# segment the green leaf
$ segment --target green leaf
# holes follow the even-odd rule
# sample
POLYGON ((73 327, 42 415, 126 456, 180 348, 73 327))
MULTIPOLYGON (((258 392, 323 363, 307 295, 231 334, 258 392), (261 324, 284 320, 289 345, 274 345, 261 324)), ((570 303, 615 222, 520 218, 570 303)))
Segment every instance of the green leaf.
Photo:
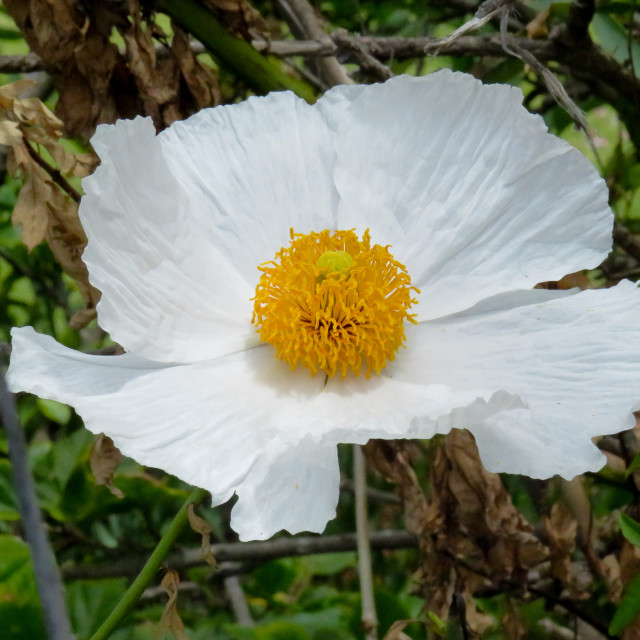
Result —
MULTIPOLYGON (((629 58, 629 46, 628 35, 626 31, 621 25, 608 15, 597 12, 592 20, 592 27, 598 42, 604 51, 614 57, 616 61, 625 64, 629 58)), ((640 46, 637 42, 631 41, 631 53, 636 71, 640 68, 640 46)))
POLYGON ((273 622, 264 626, 255 628, 254 635, 255 640, 311 640, 311 637, 304 628, 296 624, 278 621, 279 622, 273 622))
POLYGON ((333 553, 312 555, 305 558, 304 562, 308 569, 315 575, 327 576, 342 572, 343 570, 357 566, 356 552, 342 552, 340 553, 333 553))
MULTIPOLYGON (((625 478, 627 478, 640 468, 640 453, 638 453, 633 459, 629 465, 625 472, 625 478)), ((639 166, 634 167, 637 171, 637 180, 640 185, 640 164, 639 166)), ((628 173, 631 174, 631 171, 628 173)))
POLYGON ((635 546, 640 547, 640 524, 624 513, 620 515, 619 521, 619 525, 625 538, 635 546))
POLYGON ((55 422, 62 425, 66 425, 71 417, 71 411, 70 407, 61 403, 55 401, 38 398, 37 403, 39 408, 46 417, 55 422))
POLYGON ((36 588, 29 548, 23 541, 18 538, 7 535, 0 535, 0 621, 1 633, 3 640, 45 640, 46 635, 41 608, 36 588))
POLYGON ((111 612, 126 590, 127 582, 126 578, 116 578, 112 579, 92 580, 78 580, 67 586, 66 593, 67 604, 73 629, 79 640, 90 637, 103 621, 111 612))
POLYGON ((628 585, 612 620, 608 631, 610 635, 619 635, 636 617, 640 611, 640 574, 638 574, 628 585))
POLYGON ((19 520, 20 516, 18 511, 17 502, 11 476, 11 466, 9 461, 5 459, 0 459, 0 520, 19 520))

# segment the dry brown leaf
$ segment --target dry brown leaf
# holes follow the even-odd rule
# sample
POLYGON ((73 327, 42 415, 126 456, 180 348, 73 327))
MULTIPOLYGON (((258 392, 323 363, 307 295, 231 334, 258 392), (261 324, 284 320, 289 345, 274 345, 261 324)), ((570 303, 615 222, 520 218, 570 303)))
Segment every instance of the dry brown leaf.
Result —
POLYGON ((212 70, 199 62, 191 46, 188 35, 176 24, 172 22, 172 28, 174 35, 171 46, 182 77, 191 97, 198 109, 219 104, 221 100, 221 95, 217 79, 212 70))
POLYGON ((13 211, 12 221, 15 226, 22 225, 22 240, 29 250, 38 245, 45 237, 49 223, 49 201, 53 198, 54 188, 50 179, 40 167, 33 162, 22 168, 26 169, 23 185, 13 211))
POLYGON ((564 583, 569 582, 570 572, 571 553, 575 550, 578 525, 577 521, 570 512, 562 503, 558 502, 553 505, 549 516, 544 518, 544 524, 550 543, 551 575, 564 583))
MULTIPOLYGON (((54 79, 59 95, 55 113, 64 123, 66 136, 89 140, 99 123, 113 122, 118 118, 131 118, 140 114, 151 115, 159 131, 177 119, 183 119, 203 108, 220 102, 217 78, 213 71, 200 64, 178 31, 170 48, 160 58, 156 54, 159 30, 152 17, 143 12, 140 0, 83 3, 64 0, 8 0, 3 4, 22 32, 32 51, 42 59, 48 72, 54 79), (114 30, 118 31, 126 43, 126 53, 122 54, 110 39, 114 30)), ((230 15, 242 16, 240 23, 258 32, 260 16, 248 3, 241 2, 230 15)), ((4 101, 11 101, 20 94, 21 86, 0 93, 0 110, 4 101)), ((67 169, 56 158, 57 164, 64 173, 67 169)))
POLYGON ((436 529, 430 520, 435 515, 428 511, 427 500, 417 477, 411 465, 409 443, 399 441, 371 440, 364 448, 365 453, 372 461, 378 471, 388 480, 396 485, 401 498, 404 504, 406 525, 408 530, 420 538, 425 531, 436 529))
MULTIPOLYGON (((87 307, 87 308, 76 311, 72 316, 69 322, 70 329, 78 330, 87 326, 91 321, 97 317, 97 312, 95 307, 87 307)), ((98 291, 96 295, 100 295, 98 291)))
POLYGON ((527 629, 516 607, 513 606, 510 600, 507 612, 500 621, 500 625, 505 632, 507 638, 511 640, 519 640, 522 638, 526 637, 527 629))
POLYGON ((589 278, 584 271, 579 271, 567 275, 557 281, 549 281, 538 284, 535 288, 539 288, 553 290, 568 290, 573 288, 586 289, 593 289, 599 286, 589 278))
POLYGON ((157 635, 171 631, 177 640, 189 640, 184 631, 184 625, 177 611, 177 605, 179 578, 178 573, 172 569, 168 569, 161 583, 162 588, 165 590, 169 597, 168 601, 163 612, 157 631, 157 635))
POLYGON ((246 0, 204 0, 204 4, 214 12, 228 31, 250 42, 254 39, 271 40, 271 34, 267 24, 259 12, 246 0))
POLYGON ((202 540, 201 542, 203 559, 211 566, 216 566, 217 563, 213 554, 211 551, 211 536, 213 532, 209 524, 195 513, 193 504, 189 504, 188 509, 188 517, 191 528, 202 536, 202 540))
POLYGON ((606 583, 607 590, 613 603, 618 603, 622 595, 623 587, 621 576, 621 569, 619 559, 613 554, 609 554, 601 560, 600 565, 601 573, 606 583))
POLYGON ((22 131, 19 124, 8 120, 0 121, 0 144, 11 146, 21 145, 23 140, 22 131))
POLYGON ((415 577, 421 593, 428 605, 429 610, 441 617, 446 615, 454 588, 455 575, 453 562, 450 555, 440 553, 440 536, 444 529, 444 519, 437 503, 428 502, 416 474, 411 465, 411 444, 404 441, 371 440, 364 448, 367 457, 371 459, 376 468, 386 479, 395 484, 404 504, 406 525, 408 530, 415 534, 418 540, 421 554, 421 565, 415 577))
POLYGON ((30 98, 19 98, 14 100, 12 108, 13 112, 20 121, 26 124, 37 125, 43 129, 50 136, 58 138, 62 136, 63 132, 63 124, 61 120, 51 112, 39 98, 32 97, 30 98))
POLYGON ((123 458, 123 455, 110 438, 104 434, 99 434, 96 438, 93 444, 90 455, 90 465, 97 484, 105 486, 115 495, 120 498, 124 497, 122 491, 113 485, 113 476, 123 458))
POLYGON ((15 100, 28 91, 33 88, 36 84, 35 80, 28 78, 24 78, 0 87, 0 109, 5 109, 10 108, 15 100))
POLYGON ((550 7, 547 7, 546 9, 538 13, 525 27, 527 34, 529 38, 542 38, 548 35, 549 32, 546 23, 550 14, 550 7))
POLYGON ((118 84, 113 77, 120 57, 116 45, 110 42, 111 26, 106 20, 99 21, 99 17, 109 11, 104 6, 116 3, 72 3, 65 0, 6 0, 3 4, 22 32, 31 49, 43 60, 49 73, 55 78, 59 94, 56 112, 65 124, 66 131, 69 135, 88 139, 93 132, 97 122, 112 121, 118 116, 113 95, 118 84))
POLYGON ((409 636, 404 633, 404 629, 410 624, 417 623, 425 625, 425 621, 412 619, 400 620, 393 623, 389 628, 383 639, 384 640, 411 640, 409 636))
POLYGON ((484 568, 485 573, 495 579, 523 580, 528 569, 538 565, 548 557, 548 552, 532 531, 531 527, 515 508, 498 475, 488 472, 481 463, 474 438, 468 431, 455 429, 445 437, 445 445, 435 463, 432 478, 434 493, 445 512, 452 543, 452 551, 457 555, 470 553, 484 568), (462 537, 460 531, 466 532, 462 537))
POLYGON ((7 160, 7 171, 20 175, 24 183, 13 211, 13 225, 21 225, 23 242, 30 249, 46 239, 56 259, 65 271, 78 282, 79 289, 88 305, 88 310, 74 319, 75 325, 78 329, 95 316, 93 311, 101 294, 89 284, 87 270, 81 258, 87 240, 78 217, 78 195, 68 182, 68 178, 73 174, 84 175, 97 164, 97 157, 92 153, 74 155, 66 151, 60 142, 62 128, 60 120, 37 98, 21 98, 19 91, 20 85, 4 93, 3 106, 0 110, 0 135, 0 140, 11 144, 11 151, 7 160), (38 153, 41 147, 47 149, 57 166, 52 166, 38 153))

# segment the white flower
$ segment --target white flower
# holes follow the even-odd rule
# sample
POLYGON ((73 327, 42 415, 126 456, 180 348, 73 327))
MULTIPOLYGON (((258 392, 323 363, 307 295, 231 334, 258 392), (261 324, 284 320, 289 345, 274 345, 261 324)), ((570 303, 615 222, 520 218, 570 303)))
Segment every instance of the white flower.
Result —
POLYGON ((80 214, 90 242, 84 255, 94 285, 104 293, 99 306, 99 323, 129 352, 119 357, 98 357, 72 351, 28 328, 14 329, 10 381, 13 390, 25 390, 75 406, 90 431, 107 433, 125 454, 210 491, 215 505, 238 493, 231 523, 242 539, 266 539, 279 530, 320 532, 335 513, 339 480, 336 444, 379 438, 425 438, 463 426, 474 432, 486 468, 543 477, 597 470, 605 461, 590 437, 630 428, 640 388, 640 293, 629 281, 607 290, 576 292, 533 290, 534 284, 598 265, 610 250, 612 219, 605 185, 591 165, 568 144, 548 134, 542 120, 524 111, 520 90, 504 85, 485 86, 468 75, 442 71, 423 78, 399 77, 380 85, 335 87, 312 107, 288 92, 252 98, 241 104, 205 110, 157 135, 149 118, 100 126, 92 142, 103 163, 85 182, 80 214), (405 322, 406 343, 377 375, 311 375, 303 365, 292 371, 259 336, 252 321, 259 269, 289 244, 291 227, 296 234, 353 229, 361 240, 369 228, 372 242, 387 247, 412 279, 416 325, 405 322))

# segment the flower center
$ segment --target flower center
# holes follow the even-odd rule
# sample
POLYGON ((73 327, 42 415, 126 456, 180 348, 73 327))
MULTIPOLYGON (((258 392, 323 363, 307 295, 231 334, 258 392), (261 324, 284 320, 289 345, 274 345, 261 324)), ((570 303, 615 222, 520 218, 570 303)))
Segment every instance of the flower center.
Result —
POLYGON ((299 364, 306 366, 313 376, 321 370, 330 377, 339 372, 343 378, 350 369, 358 376, 364 366, 368 377, 372 372, 379 373, 405 340, 404 319, 415 323, 415 314, 408 314, 409 307, 418 302, 412 296, 413 287, 405 266, 393 259, 388 247, 371 246, 369 230, 365 232, 361 240, 353 231, 323 231, 319 233, 295 234, 292 228, 290 246, 279 249, 274 260, 258 267, 262 274, 256 289, 252 322, 256 326, 262 340, 274 346, 277 358, 285 360, 293 370, 299 364))

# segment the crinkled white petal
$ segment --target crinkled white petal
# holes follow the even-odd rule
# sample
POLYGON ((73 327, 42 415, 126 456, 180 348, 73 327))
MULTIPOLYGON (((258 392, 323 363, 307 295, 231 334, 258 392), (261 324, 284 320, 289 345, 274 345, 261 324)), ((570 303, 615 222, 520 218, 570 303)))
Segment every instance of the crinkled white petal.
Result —
POLYGON ((234 510, 234 526, 244 539, 268 537, 279 529, 321 531, 336 509, 339 475, 334 457, 337 442, 365 442, 371 437, 425 437, 522 405, 517 397, 479 385, 459 392, 445 385, 424 386, 380 377, 324 381, 323 376, 310 377, 306 370, 291 372, 285 364, 276 360, 269 345, 208 361, 186 364, 156 363, 131 354, 115 357, 93 356, 70 350, 28 327, 13 330, 13 347, 8 381, 13 390, 24 390, 74 406, 92 432, 108 434, 123 453, 146 465, 158 467, 212 493, 215 505, 226 500, 236 491, 240 499, 234 510))
POLYGON ((579 269, 596 267, 606 256, 611 247, 612 214, 608 206, 608 188, 588 161, 567 143, 548 133, 542 119, 525 111, 520 90, 506 85, 485 85, 466 74, 441 71, 422 78, 398 77, 360 92, 348 93, 349 107, 334 114, 332 107, 343 88, 333 88, 329 109, 318 103, 335 132, 335 181, 340 197, 337 220, 339 228, 371 229, 374 242, 391 245, 394 256, 407 266, 414 285, 421 289, 417 311, 419 319, 434 319, 468 308, 483 299, 502 292, 533 287, 538 282, 557 279, 579 269))
MULTIPOLYGON (((175 365, 152 362, 130 354, 115 357, 93 356, 67 349, 47 336, 38 334, 29 327, 12 330, 13 344, 8 380, 13 391, 23 390, 73 406, 82 417, 87 428, 97 434, 103 432, 110 436, 123 453, 146 465, 162 468, 188 482, 211 491, 216 504, 231 497, 235 487, 244 477, 269 438, 268 433, 252 428, 240 414, 245 414, 239 403, 235 407, 226 400, 231 393, 237 397, 237 355, 205 363, 175 365)), ((258 407, 254 424, 259 424, 261 411, 258 407)))
POLYGON ((626 281, 611 289, 567 293, 532 291, 500 296, 462 314, 408 328, 407 353, 388 367, 389 375, 428 386, 437 381, 460 390, 474 389, 480 384, 518 396, 524 405, 479 419, 472 419, 467 426, 475 435, 483 461, 489 470, 519 473, 540 478, 558 474, 567 478, 602 466, 605 458, 589 440, 593 436, 619 432, 634 425, 633 416, 640 390, 640 334, 637 329, 637 319, 640 312, 640 290, 632 283, 626 281))
POLYGON ((86 193, 79 210, 90 241, 84 255, 93 284, 103 292, 98 321, 128 350, 158 361, 190 362, 224 355, 252 345, 256 337, 250 325, 251 299, 259 274, 257 266, 289 242, 289 228, 301 233, 328 228, 371 228, 376 242, 390 244, 422 292, 417 312, 420 318, 434 318, 469 307, 482 298, 597 264, 609 249, 611 217, 606 200, 606 187, 586 160, 564 142, 546 133, 543 121, 522 109, 518 90, 503 86, 485 86, 467 75, 439 72, 424 78, 401 77, 378 86, 334 88, 313 107, 288 92, 252 98, 239 105, 207 109, 157 135, 149 118, 101 126, 93 140, 103 164, 84 183, 86 193))
POLYGON ((103 163, 94 173, 82 182, 86 193, 80 204, 80 216, 89 241, 83 257, 89 269, 90 280, 103 294, 98 307, 99 323, 127 350, 157 361, 194 361, 218 356, 245 348, 255 340, 255 333, 250 325, 254 288, 241 275, 231 257, 222 253, 206 230, 210 225, 204 209, 196 210, 189 206, 189 185, 178 180, 168 166, 150 118, 137 118, 131 121, 120 121, 115 125, 100 125, 92 142, 103 163))
POLYGON ((337 448, 334 444, 323 445, 304 440, 298 445, 273 452, 267 449, 263 451, 247 478, 238 489, 239 500, 231 512, 231 526, 238 533, 241 540, 267 539, 283 528, 293 534, 304 531, 321 533, 329 520, 335 517, 339 492, 340 474, 338 465, 337 448))
MULTIPOLYGON (((273 259, 278 249, 289 244, 291 227, 298 233, 334 228, 337 194, 333 181, 333 149, 331 135, 319 110, 288 91, 261 97, 252 97, 240 104, 204 110, 184 121, 176 123, 157 136, 172 174, 187 187, 188 206, 195 219, 208 221, 198 229, 206 240, 226 255, 254 289, 259 279, 258 265, 273 259)), ((344 111, 345 103, 339 100, 335 102, 334 111, 344 111)))

